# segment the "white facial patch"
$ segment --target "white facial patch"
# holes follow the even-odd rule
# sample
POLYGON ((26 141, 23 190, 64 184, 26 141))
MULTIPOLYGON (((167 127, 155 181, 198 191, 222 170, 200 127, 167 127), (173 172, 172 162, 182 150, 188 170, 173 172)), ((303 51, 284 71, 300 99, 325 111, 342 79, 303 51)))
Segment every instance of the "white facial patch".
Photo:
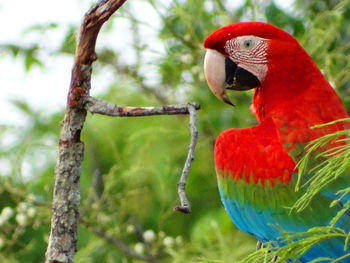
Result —
POLYGON ((261 83, 264 80, 268 69, 267 62, 267 52, 269 40, 251 35, 247 36, 243 36, 232 39, 226 42, 225 47, 225 51, 230 57, 238 66, 247 70, 256 76, 261 83))

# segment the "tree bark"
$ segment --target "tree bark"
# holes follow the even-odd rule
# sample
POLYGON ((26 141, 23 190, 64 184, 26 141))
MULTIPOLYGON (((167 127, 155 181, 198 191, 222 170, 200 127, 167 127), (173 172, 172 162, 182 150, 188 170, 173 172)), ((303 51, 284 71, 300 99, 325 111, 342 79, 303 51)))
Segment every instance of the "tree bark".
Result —
MULTIPOLYGON (((186 197, 185 186, 190 167, 194 158, 194 153, 198 133, 195 125, 196 121, 196 110, 201 109, 197 103, 190 103, 179 105, 170 105, 159 107, 123 107, 98 99, 90 97, 92 63, 96 60, 95 47, 97 36, 103 24, 126 0, 100 0, 85 16, 80 30, 68 95, 68 99, 60 136, 57 162, 55 172, 55 180, 52 209, 51 228, 46 255, 46 263, 74 263, 74 256, 77 249, 77 228, 79 220, 81 163, 84 155, 84 144, 80 140, 80 136, 88 112, 117 117, 133 117, 159 115, 190 114, 190 121, 191 141, 187 158, 178 186, 178 191, 180 199, 180 205, 174 209, 186 213, 190 212, 190 204, 186 197)), ((130 256, 150 262, 158 262, 152 255, 140 255, 130 249, 120 240, 105 235, 96 227, 94 232, 118 246, 123 251, 130 256)))
POLYGON ((75 58, 72 73, 67 105, 60 137, 58 153, 58 158, 55 171, 55 181, 51 225, 51 229, 46 256, 46 262, 53 263, 69 263, 74 262, 74 256, 76 251, 77 237, 77 227, 79 219, 80 191, 80 185, 81 163, 83 159, 84 151, 84 144, 80 140, 80 136, 86 117, 86 110, 80 106, 85 96, 89 95, 91 75, 92 70, 91 66, 93 61, 97 59, 95 52, 95 45, 98 34, 103 24, 126 0, 100 0, 85 16, 81 27, 75 54, 75 58))

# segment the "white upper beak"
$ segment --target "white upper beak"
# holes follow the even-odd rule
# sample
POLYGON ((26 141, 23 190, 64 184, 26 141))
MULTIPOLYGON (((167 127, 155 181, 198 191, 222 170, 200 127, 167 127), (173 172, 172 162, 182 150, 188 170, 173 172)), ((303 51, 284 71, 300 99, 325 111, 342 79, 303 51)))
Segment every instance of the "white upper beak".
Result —
POLYGON ((216 51, 211 49, 207 49, 204 61, 204 70, 206 79, 210 88, 216 97, 221 100, 229 104, 233 105, 228 98, 226 93, 225 76, 225 57, 220 53, 216 51))

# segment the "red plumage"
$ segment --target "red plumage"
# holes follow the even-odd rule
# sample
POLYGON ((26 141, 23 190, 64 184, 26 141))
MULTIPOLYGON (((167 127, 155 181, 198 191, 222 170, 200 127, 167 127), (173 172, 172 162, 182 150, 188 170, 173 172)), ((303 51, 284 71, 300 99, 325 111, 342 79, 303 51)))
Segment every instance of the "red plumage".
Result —
POLYGON ((266 57, 268 62, 268 69, 264 81, 255 89, 253 103, 257 119, 261 122, 258 126, 245 129, 229 129, 219 136, 216 144, 215 157, 217 167, 221 170, 229 170, 233 175, 244 176, 248 182, 250 176, 247 171, 253 171, 254 182, 268 180, 273 181, 277 177, 281 180, 287 182, 293 168, 289 159, 293 158, 295 162, 299 160, 301 156, 292 151, 299 145, 303 145, 319 137, 345 128, 347 124, 339 123, 329 126, 315 129, 311 129, 312 126, 348 117, 346 112, 338 96, 311 58, 292 36, 276 27, 268 24, 257 22, 243 22, 229 25, 214 32, 204 41, 204 48, 213 49, 228 57, 225 45, 228 40, 241 36, 252 35, 269 40, 269 44, 266 57), (260 139, 269 140, 269 151, 274 152, 273 156, 278 156, 279 162, 274 159, 267 159, 265 153, 256 154, 256 145, 263 147, 260 139), (286 165, 288 177, 283 172, 278 176, 276 168, 270 171, 269 167, 282 164, 286 165), (225 154, 225 159, 220 155, 224 151, 229 153, 230 157, 225 154), (246 172, 241 173, 242 166, 246 167, 246 172), (223 146, 228 149, 223 150, 223 146), (266 170, 258 169, 260 167, 266 170), (253 161, 249 161, 252 157, 253 161))
MULTIPOLYGON (((350 194, 341 195, 338 190, 350 187, 349 171, 345 171, 337 180, 323 187, 303 211, 290 210, 307 190, 304 186, 299 191, 295 191, 298 178, 298 172, 295 165, 306 153, 305 148, 310 141, 325 135, 350 128, 348 122, 338 122, 332 125, 313 128, 316 124, 323 124, 348 117, 340 99, 307 53, 291 35, 272 25, 256 22, 248 22, 229 25, 214 32, 206 39, 204 45, 207 50, 204 67, 208 83, 215 96, 227 103, 232 105, 226 94, 226 89, 245 90, 254 87, 253 110, 260 124, 253 127, 241 129, 229 129, 221 133, 217 139, 215 147, 215 163, 218 176, 218 185, 222 201, 229 215, 238 228, 245 232, 253 235, 261 242, 275 241, 272 245, 284 246, 283 235, 287 232, 303 232, 315 227, 328 225, 350 199, 350 194)), ((338 262, 349 262, 344 256, 350 252, 350 248, 344 249, 344 239, 339 237, 334 237, 315 244, 306 252, 298 255, 300 262, 305 263, 320 257, 333 259, 344 257, 338 262)), ((350 230, 350 216, 347 212, 342 215, 334 226, 341 229, 347 234, 350 230)), ((317 149, 319 152, 345 143, 333 141, 324 147, 317 149)), ((311 167, 316 168, 320 161, 314 154, 310 159, 311 167)), ((315 170, 308 170, 301 180, 306 181, 313 176, 315 170)))
POLYGON ((235 180, 243 179, 248 183, 252 183, 256 184, 260 183, 264 186, 267 183, 273 186, 277 181, 284 183, 288 183, 291 179, 292 173, 295 169, 295 165, 293 160, 282 146, 278 138, 276 128, 271 117, 259 125, 246 129, 229 129, 220 134, 216 141, 215 150, 215 160, 217 169, 217 173, 223 176, 232 175, 235 180))

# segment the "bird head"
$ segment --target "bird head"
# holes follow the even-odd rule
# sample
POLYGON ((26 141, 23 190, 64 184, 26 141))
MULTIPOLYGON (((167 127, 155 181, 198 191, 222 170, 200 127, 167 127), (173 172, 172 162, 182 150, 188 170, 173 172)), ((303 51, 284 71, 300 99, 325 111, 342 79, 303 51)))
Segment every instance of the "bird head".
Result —
POLYGON ((226 93, 226 90, 247 90, 261 86, 267 76, 270 63, 274 56, 280 58, 289 53, 285 50, 300 46, 292 36, 275 26, 266 23, 258 22, 240 22, 226 26, 215 31, 207 37, 203 45, 207 49, 204 61, 204 69, 207 82, 209 86, 217 98, 233 106, 226 93), (273 47, 279 45, 279 52, 270 52, 273 47), (289 43, 285 46, 283 43, 289 43))

